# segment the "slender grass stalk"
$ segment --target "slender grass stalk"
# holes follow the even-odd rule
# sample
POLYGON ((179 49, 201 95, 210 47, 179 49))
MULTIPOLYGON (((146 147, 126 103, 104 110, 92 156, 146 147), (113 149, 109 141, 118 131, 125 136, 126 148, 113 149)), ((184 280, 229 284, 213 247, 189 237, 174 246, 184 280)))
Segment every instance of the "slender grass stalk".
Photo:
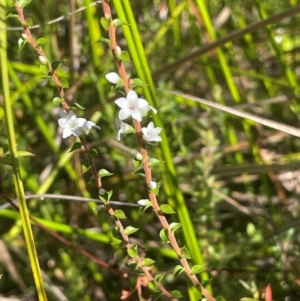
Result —
MULTIPOLYGON (((4 110, 8 141, 13 172, 13 177, 16 195, 19 202, 20 212, 27 249, 37 291, 40 301, 46 301, 47 299, 45 288, 39 264, 29 217, 29 213, 27 207, 23 185, 20 173, 20 169, 16 145, 17 145, 13 118, 13 113, 10 98, 7 58, 7 43, 6 30, 1 30, 0 33, 0 60, 2 84, 4 99, 4 110)), ((6 17, 6 0, 0 0, 0 28, 5 29, 6 25, 5 21, 6 17)))

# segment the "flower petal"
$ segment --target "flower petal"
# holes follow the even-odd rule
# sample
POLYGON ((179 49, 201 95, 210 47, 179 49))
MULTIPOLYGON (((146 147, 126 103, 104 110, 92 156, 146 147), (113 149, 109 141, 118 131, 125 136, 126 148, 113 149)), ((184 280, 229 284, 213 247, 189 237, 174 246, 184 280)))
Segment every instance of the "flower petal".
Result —
POLYGON ((121 109, 119 113, 119 119, 122 120, 123 120, 129 117, 130 115, 131 117, 131 111, 128 111, 130 110, 123 108, 125 109, 121 109))
POLYGON ((66 126, 67 120, 66 118, 62 118, 58 119, 58 124, 62 127, 64 128, 66 126))
POLYGON ((126 100, 130 100, 130 101, 138 99, 138 95, 137 94, 134 90, 130 90, 128 93, 126 98, 128 99, 126 100))
POLYGON ((67 117, 67 113, 63 110, 61 109, 60 108, 59 113, 62 118, 66 118, 67 117))
POLYGON ((73 134, 71 130, 68 128, 64 128, 64 129, 63 133, 62 138, 66 138, 72 135, 73 134))
POLYGON ((82 127, 86 124, 87 120, 84 118, 76 118, 76 123, 77 127, 82 127))
POLYGON ((121 109, 127 106, 128 104, 128 102, 126 98, 122 97, 123 98, 120 98, 116 100, 115 101, 115 102, 121 109))
POLYGON ((132 118, 133 118, 138 121, 140 121, 138 122, 142 121, 142 115, 141 111, 137 110, 134 110, 132 113, 132 118))

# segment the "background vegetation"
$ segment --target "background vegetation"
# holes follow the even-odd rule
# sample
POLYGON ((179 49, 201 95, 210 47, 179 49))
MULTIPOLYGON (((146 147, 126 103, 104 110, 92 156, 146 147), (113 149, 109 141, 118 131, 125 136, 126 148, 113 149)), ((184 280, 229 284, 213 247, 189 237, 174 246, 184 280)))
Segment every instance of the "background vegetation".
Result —
MULTIPOLYGON (((176 211, 180 210, 178 201, 170 195, 168 180, 183 195, 204 260, 214 296, 221 296, 228 300, 240 300, 243 296, 263 301, 263 292, 269 282, 272 287, 274 300, 299 300, 300 247, 299 224, 299 169, 300 165, 299 138, 195 102, 183 99, 165 91, 179 91, 291 126, 299 127, 299 49, 300 45, 298 1, 255 0, 193 1, 158 0, 130 1, 111 1, 114 15, 122 19, 118 4, 129 3, 132 8, 153 80, 153 84, 140 76, 145 70, 136 64, 142 54, 140 49, 133 51, 136 42, 126 31, 126 26, 118 28, 118 44, 130 53, 133 63, 125 63, 128 74, 150 84, 148 91, 155 91, 159 118, 163 125, 169 148, 149 146, 149 156, 171 159, 176 169, 174 179, 170 179, 166 164, 154 168, 154 178, 163 182, 158 201, 171 204, 176 211), (249 28, 257 21, 257 27, 238 36, 232 34, 244 28, 249 28), (271 24, 259 22, 277 15, 271 24), (217 41, 219 47, 206 47, 217 41)), ((188 301, 187 288, 190 284, 183 274, 174 280, 170 272, 178 263, 174 252, 159 240, 160 223, 150 209, 140 212, 139 207, 127 206, 147 197, 143 178, 133 174, 132 160, 137 152, 135 137, 129 134, 120 142, 116 141, 115 119, 118 113, 114 100, 121 95, 113 90, 105 78, 106 73, 116 70, 112 56, 106 44, 98 42, 101 37, 107 38, 107 34, 101 26, 102 8, 89 0, 47 1, 35 0, 24 9, 25 15, 40 27, 30 30, 36 38, 45 37, 50 41, 43 48, 50 60, 65 60, 58 70, 59 77, 68 81, 67 98, 70 104, 77 102, 87 109, 78 113, 101 126, 101 131, 93 131, 94 137, 88 139, 88 145, 95 148, 99 154, 94 161, 98 169, 105 168, 115 175, 103 179, 105 188, 114 190, 112 200, 125 203, 113 206, 123 210, 128 218, 122 223, 141 229, 133 238, 155 262, 154 273, 165 272, 164 284, 169 289, 178 289, 188 301), (85 7, 74 15, 69 12, 85 7)), ((7 18, 8 58, 11 98, 19 152, 27 150, 35 156, 20 157, 20 170, 28 198, 34 194, 50 194, 80 196, 98 198, 98 192, 89 181, 91 174, 82 174, 82 164, 86 161, 81 152, 67 152, 76 139, 63 139, 58 123, 58 107, 53 106, 52 99, 57 96, 57 90, 52 81, 43 79, 37 56, 28 44, 19 52, 18 41, 23 30, 17 30, 19 20, 7 18)), ((119 300, 122 290, 131 290, 136 283, 122 279, 110 269, 99 265, 36 226, 32 226, 41 268, 44 273, 49 300, 119 300)), ((27 200, 30 214, 55 231, 110 265, 128 271, 128 260, 125 249, 110 244, 113 222, 106 212, 93 210, 97 205, 81 201, 55 199, 47 197, 27 200)), ((18 300, 35 300, 35 291, 18 213, 1 200, 0 221, 0 300, 14 296, 18 300)), ((11 168, 1 164, 0 174, 3 191, 14 200, 15 194, 11 168)), ((0 149, 3 155, 8 150, 5 123, 0 122, 0 149)), ((182 245, 188 238, 183 231, 177 230, 177 236, 182 245)), ((169 221, 179 222, 178 215, 171 215, 169 221)), ((0 107, 0 119, 4 118, 4 110, 0 107)), ((14 8, 8 8, 7 14, 14 13, 14 8)), ((0 92, 0 105, 4 104, 0 92)))

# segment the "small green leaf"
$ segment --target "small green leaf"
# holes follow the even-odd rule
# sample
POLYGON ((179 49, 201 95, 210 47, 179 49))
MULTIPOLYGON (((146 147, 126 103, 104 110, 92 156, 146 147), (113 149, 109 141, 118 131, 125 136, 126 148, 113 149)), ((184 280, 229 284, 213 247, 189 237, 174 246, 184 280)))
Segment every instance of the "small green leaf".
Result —
POLYGON ((110 45, 110 40, 105 38, 102 38, 102 37, 96 42, 99 43, 99 42, 107 44, 109 47, 110 45))
POLYGON ((119 209, 115 210, 115 212, 116 216, 120 219, 126 219, 127 218, 125 214, 122 210, 119 209))
POLYGON ((185 245, 184 247, 180 248, 181 252, 181 256, 182 258, 191 259, 190 253, 189 252, 187 248, 186 247, 185 245))
POLYGON ((184 272, 184 268, 180 265, 176 265, 178 266, 175 266, 173 271, 174 277, 178 277, 180 274, 184 272))
POLYGON ((84 110, 87 109, 83 107, 79 104, 75 102, 73 105, 77 108, 80 109, 84 110))
POLYGON ((39 69, 40 67, 41 72, 45 75, 47 75, 49 72, 49 66, 48 65, 40 64, 39 69))
POLYGON ((149 266, 154 264, 155 262, 155 260, 153 260, 150 258, 145 258, 144 260, 143 258, 142 265, 145 266, 149 266))
POLYGON ((113 237, 112 240, 111 245, 118 245, 122 243, 122 240, 121 240, 117 238, 113 237))
POLYGON ((174 291, 171 291, 171 294, 173 298, 179 299, 183 297, 183 296, 180 291, 176 290, 172 290, 174 291))
POLYGON ((28 5, 32 0, 21 0, 17 1, 19 2, 20 9, 21 7, 22 9, 28 5))
POLYGON ((135 243, 132 247, 127 249, 127 252, 130 257, 135 258, 137 255, 138 254, 137 250, 137 246, 135 243))
POLYGON ((132 272, 137 268, 138 264, 139 263, 135 261, 131 261, 133 262, 130 262, 129 267, 130 271, 132 272))
POLYGON ((155 281, 150 281, 148 284, 148 286, 152 291, 156 292, 160 291, 158 289, 155 281))
POLYGON ((148 86, 142 82, 139 78, 135 78, 131 80, 130 83, 130 88, 133 89, 137 87, 139 87, 148 86))
POLYGON ((174 223, 176 222, 172 223, 171 222, 170 227, 171 231, 174 232, 183 225, 180 224, 182 223, 174 223))
POLYGON ((56 71, 59 66, 63 63, 64 63, 65 60, 60 60, 58 61, 53 61, 51 64, 51 68, 52 66, 53 71, 56 71))
POLYGON ((202 272, 206 269, 202 266, 200 265, 194 265, 194 267, 193 265, 191 269, 193 273, 193 274, 197 274, 202 272))
POLYGON ((140 173, 134 173, 134 174, 145 178, 145 174, 142 172, 138 172, 140 173))
POLYGON ((169 241, 168 237, 168 233, 167 230, 163 229, 161 229, 159 235, 161 239, 164 243, 168 243, 169 241))
POLYGON ((91 157, 98 157, 99 156, 98 151, 94 148, 93 148, 88 151, 88 152, 91 157))
POLYGON ((129 54, 127 51, 121 51, 120 58, 123 62, 131 62, 129 54))
POLYGON ((165 275, 164 273, 159 273, 155 275, 154 278, 157 282, 161 282, 163 278, 165 275))
POLYGON ((82 145, 80 142, 75 142, 69 152, 69 153, 74 151, 78 149, 81 149, 82 145))
POLYGON ((123 25, 129 25, 129 24, 117 18, 112 21, 112 22, 115 28, 116 28, 123 25))
POLYGON ((30 18, 26 18, 25 23, 26 21, 26 25, 30 27, 31 26, 33 25, 33 20, 30 18))
POLYGON ((125 229, 126 236, 127 234, 128 236, 138 231, 139 229, 140 228, 136 228, 131 226, 127 226, 125 229))
POLYGON ((65 101, 64 100, 64 99, 60 97, 55 97, 52 102, 53 105, 57 105, 65 101))
POLYGON ((69 88, 69 85, 67 80, 65 79, 61 79, 60 83, 61 81, 61 87, 64 88, 69 88))
POLYGON ((105 31, 107 31, 109 27, 110 23, 110 20, 106 20, 103 16, 100 20, 100 22, 105 31))
POLYGON ((13 18, 17 19, 20 17, 16 14, 11 14, 11 13, 7 15, 6 18, 6 19, 13 18))
POLYGON ((50 41, 46 38, 42 37, 43 38, 39 38, 37 41, 38 46, 39 45, 43 45, 48 43, 50 41))
POLYGON ((82 166, 82 172, 85 173, 92 167, 87 163, 83 163, 82 166))
POLYGON ((98 171, 98 174, 101 178, 113 175, 113 173, 111 173, 105 169, 102 169, 98 171))
POLYGON ((168 214, 172 214, 176 213, 172 208, 170 205, 166 204, 162 204, 160 207, 160 209, 163 213, 168 214))
POLYGON ((133 163, 135 170, 141 169, 140 168, 142 164, 141 161, 139 161, 135 159, 133 159, 133 163))
POLYGON ((149 164, 151 168, 156 166, 162 164, 162 162, 154 158, 152 158, 149 160, 149 164))

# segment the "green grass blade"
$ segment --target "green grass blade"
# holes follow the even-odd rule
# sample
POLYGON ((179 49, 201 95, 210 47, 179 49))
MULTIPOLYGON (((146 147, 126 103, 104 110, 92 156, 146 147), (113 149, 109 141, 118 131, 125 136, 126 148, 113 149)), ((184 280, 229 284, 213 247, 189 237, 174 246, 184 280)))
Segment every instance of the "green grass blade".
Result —
POLYGON ((26 203, 23 185, 21 177, 16 145, 17 145, 13 120, 13 113, 10 100, 9 82, 7 60, 7 48, 6 25, 4 21, 6 18, 6 0, 0 0, 0 58, 2 85, 4 100, 4 107, 5 119, 7 131, 10 154, 12 161, 13 177, 16 195, 19 202, 20 213, 24 232, 25 239, 30 261, 38 296, 40 301, 46 301, 47 298, 41 272, 39 264, 33 235, 30 223, 29 215, 26 203))

